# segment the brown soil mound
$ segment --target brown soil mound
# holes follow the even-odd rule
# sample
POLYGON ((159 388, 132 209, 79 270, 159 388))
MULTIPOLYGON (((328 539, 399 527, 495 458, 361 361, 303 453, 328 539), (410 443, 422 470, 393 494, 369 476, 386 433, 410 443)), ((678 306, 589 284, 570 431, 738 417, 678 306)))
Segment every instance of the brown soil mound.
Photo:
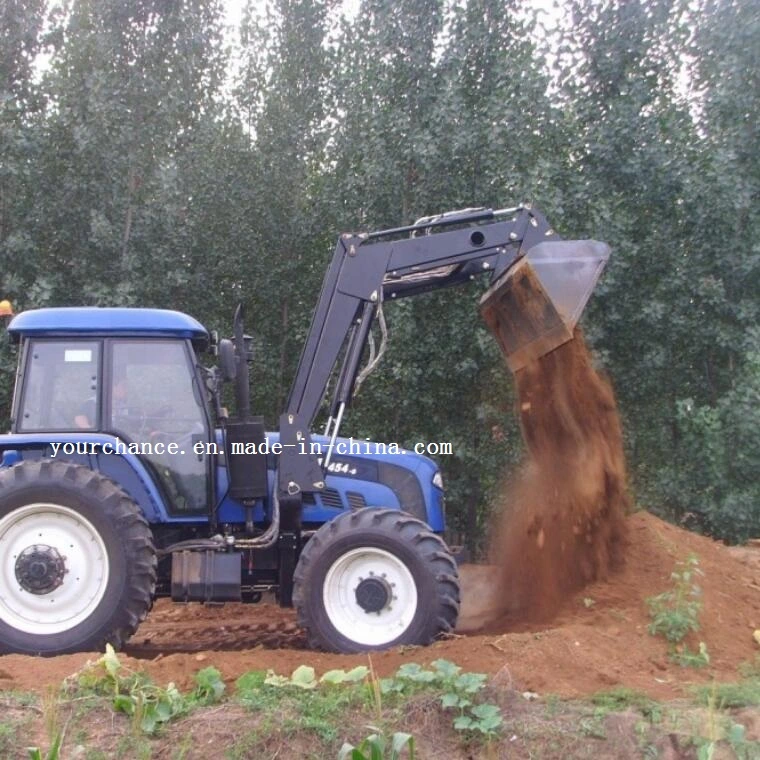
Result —
POLYGON ((503 603, 501 613, 522 620, 550 620, 566 596, 586 584, 607 577, 610 571, 622 565, 625 515, 629 510, 622 432, 611 384, 596 371, 580 331, 576 330, 575 338, 515 373, 521 427, 528 451, 526 463, 505 488, 504 502, 491 551, 493 563, 498 565, 503 603))
MULTIPOLYGON (((662 698, 682 696, 687 683, 737 679, 737 665, 752 660, 760 650, 751 635, 760 625, 760 552, 737 552, 715 542, 663 522, 643 511, 626 518, 628 533, 627 561, 624 569, 569 596, 550 625, 522 622, 509 632, 456 636, 427 648, 406 647, 372 655, 373 664, 380 675, 390 675, 404 662, 427 664, 438 658, 450 659, 469 671, 500 674, 496 682, 519 689, 572 697, 622 685, 662 698), (645 599, 671 587, 670 575, 675 562, 696 553, 702 570, 703 608, 700 618, 701 628, 691 645, 704 640, 711 658, 709 667, 699 670, 679 667, 668 660, 666 641, 647 632, 649 620, 645 599)), ((273 605, 206 607, 197 604, 177 605, 161 599, 133 639, 133 643, 121 657, 127 667, 146 670, 158 683, 176 682, 183 689, 191 687, 194 672, 211 664, 219 668, 229 683, 248 670, 273 668, 277 673, 289 673, 302 663, 314 666, 320 674, 331 668, 344 668, 367 662, 366 656, 340 656, 291 648, 269 649, 269 645, 298 647, 294 615, 273 605), (283 634, 278 643, 250 634, 272 626, 283 634), (201 642, 205 651, 195 651, 201 642)), ((43 691, 98 657, 95 652, 44 659, 14 655, 0 656, 0 690, 17 689, 43 691)), ((461 621, 465 627, 474 625, 472 603, 488 595, 493 587, 490 570, 465 566, 462 570, 465 598, 461 621)))

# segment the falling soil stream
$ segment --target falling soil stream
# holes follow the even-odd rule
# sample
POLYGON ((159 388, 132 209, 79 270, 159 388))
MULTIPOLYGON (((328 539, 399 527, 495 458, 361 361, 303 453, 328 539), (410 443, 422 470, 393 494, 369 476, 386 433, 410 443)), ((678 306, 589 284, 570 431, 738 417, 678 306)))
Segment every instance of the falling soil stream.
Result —
POLYGON ((516 473, 506 479, 491 545, 491 563, 496 566, 493 581, 498 591, 480 611, 482 623, 495 630, 509 630, 511 622, 550 621, 570 594, 590 582, 606 578, 623 564, 625 547, 625 516, 630 510, 621 427, 611 383, 596 371, 582 335, 576 330, 575 339, 530 363, 515 374, 521 428, 527 451, 525 461, 516 473))

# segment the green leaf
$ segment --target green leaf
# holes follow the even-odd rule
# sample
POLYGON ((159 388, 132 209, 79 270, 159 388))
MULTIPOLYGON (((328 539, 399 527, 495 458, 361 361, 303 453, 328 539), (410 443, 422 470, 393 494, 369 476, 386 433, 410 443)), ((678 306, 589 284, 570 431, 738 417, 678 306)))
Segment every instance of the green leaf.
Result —
POLYGON ((431 683, 437 680, 438 676, 435 672, 424 669, 417 663, 405 663, 397 669, 396 678, 406 680, 415 683, 431 683))
POLYGON ((364 748, 366 745, 370 750, 370 760, 384 760, 385 748, 385 739, 380 735, 371 735, 360 745, 364 748))
POLYGON ((152 709, 156 722, 166 722, 171 719, 173 712, 171 703, 165 699, 161 699, 152 705, 150 709, 152 709))
POLYGON ((345 670, 339 669, 335 669, 326 672, 319 678, 320 683, 339 684, 346 682, 346 674, 345 670))
POLYGON ((477 719, 472 727, 486 734, 494 733, 503 723, 503 718, 498 706, 491 704, 481 704, 471 708, 470 713, 477 719))
POLYGON ((347 672, 341 669, 336 669, 328 671, 319 679, 322 682, 334 684, 358 682, 366 678, 369 673, 369 669, 365 666, 358 666, 347 672))
POLYGON ((447 679, 453 678, 461 672, 461 668, 453 663, 443 659, 438 659, 432 662, 433 666, 440 675, 447 679))
POLYGON ((107 673, 115 680, 120 669, 121 665, 113 647, 110 643, 106 643, 106 652, 100 659, 105 668, 107 673))
POLYGON ((301 665, 293 671, 291 678, 291 684, 300 688, 307 689, 312 689, 316 687, 317 683, 315 676, 315 671, 313 667, 301 665))
POLYGON ((461 690, 467 693, 474 693, 482 689, 487 679, 486 674, 468 673, 464 673, 459 675, 454 682, 454 686, 457 690, 461 690))
POLYGON ((207 704, 218 701, 225 691, 225 685, 220 672, 216 667, 207 667, 197 672, 195 675, 196 688, 194 694, 197 699, 207 704))
POLYGON ((392 678, 380 678, 379 681, 379 686, 381 694, 389 694, 389 693, 401 691, 403 687, 399 682, 392 678))
POLYGON ((480 719, 484 719, 491 718, 495 716, 501 716, 500 710, 498 706, 486 703, 475 706, 471 709, 471 713, 476 717, 480 719))
POLYGON ((247 693, 259 691, 265 684, 268 675, 262 671, 249 671, 240 676, 235 683, 236 691, 242 695, 247 693))
POLYGON ((415 745, 413 736, 411 734, 400 732, 395 732, 392 738, 391 745, 391 760, 395 760, 400 757, 401 752, 405 747, 408 748, 408 754, 409 760, 414 760, 415 752, 415 745))
POLYGON ((127 695, 117 694, 113 700, 113 706, 116 711, 122 712, 128 715, 133 715, 135 708, 135 703, 132 697, 127 695))
POLYGON ((697 760, 712 760, 716 747, 715 742, 709 742, 699 746, 697 752, 697 760))
POLYGON ((58 732, 55 736, 49 750, 47 754, 46 760, 59 760, 60 755, 60 751, 63 740, 63 732, 58 732))
POLYGON ((154 732, 157 726, 157 720, 155 708, 152 706, 146 706, 141 717, 141 727, 142 731, 149 734, 154 732))
POLYGON ((345 680, 349 682, 357 682, 361 681, 366 678, 369 674, 369 668, 363 665, 359 665, 347 672, 345 680))
POLYGON ((367 760, 367 758, 362 751, 349 743, 344 743, 341 748, 338 754, 338 760, 367 760))
POLYGON ((405 663, 398 668, 396 676, 398 678, 416 679, 423 671, 422 667, 416 663, 405 663))
POLYGON ((744 743, 746 734, 746 729, 744 725, 736 723, 732 723, 727 733, 727 740, 733 745, 740 745, 744 743))
POLYGON ((268 670, 266 676, 264 680, 264 684, 271 686, 281 687, 289 685, 292 682, 286 677, 281 675, 275 674, 273 670, 268 670))

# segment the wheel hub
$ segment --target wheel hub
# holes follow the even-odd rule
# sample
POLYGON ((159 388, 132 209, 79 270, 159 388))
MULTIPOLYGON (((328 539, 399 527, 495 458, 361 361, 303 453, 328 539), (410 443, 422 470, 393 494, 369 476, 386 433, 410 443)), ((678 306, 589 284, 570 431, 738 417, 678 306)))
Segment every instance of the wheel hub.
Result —
POLYGON ((367 613, 375 613, 379 612, 389 605, 391 597, 391 590, 387 582, 380 578, 374 576, 368 578, 362 579, 356 588, 355 593, 357 604, 367 613))
POLYGON ((41 595, 50 593, 62 585, 64 576, 67 571, 63 556, 53 547, 42 544, 30 546, 23 550, 16 560, 15 567, 15 573, 17 581, 24 590, 34 594, 41 595))

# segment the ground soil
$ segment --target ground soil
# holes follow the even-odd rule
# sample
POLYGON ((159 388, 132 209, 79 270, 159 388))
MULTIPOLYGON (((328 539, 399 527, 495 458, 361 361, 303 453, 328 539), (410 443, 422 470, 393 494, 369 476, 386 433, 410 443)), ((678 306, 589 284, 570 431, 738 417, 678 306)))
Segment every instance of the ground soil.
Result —
MULTIPOLYGON (((760 566, 752 549, 740 552, 671 525, 643 511, 627 518, 628 545, 626 566, 568 597, 550 623, 495 621, 487 612, 495 591, 492 568, 462 566, 464 602, 459 634, 425 648, 407 647, 371 655, 376 672, 389 675, 405 662, 428 663, 440 657, 453 661, 467 670, 499 675, 499 681, 518 689, 573 697, 624 685, 663 699, 682 695, 689 682, 737 679, 737 665, 752 660, 760 649, 751 636, 760 626, 760 566), (701 579, 704 605, 698 639, 706 643, 711 659, 710 666, 701 670, 681 668, 668 660, 665 641, 646 632, 649 619, 644 599, 669 588, 674 562, 696 553, 705 576, 701 579)), ((297 627, 292 612, 271 604, 206 607, 198 604, 178 605, 160 599, 121 657, 127 666, 146 670, 159 684, 171 681, 188 688, 194 672, 213 663, 229 682, 248 670, 270 669, 287 674, 300 664, 311 664, 319 672, 366 662, 366 656, 335 655, 305 650, 305 638, 297 627)), ((13 655, 0 656, 0 690, 12 689, 41 691, 79 670, 99 653, 86 653, 45 659, 13 655)))

